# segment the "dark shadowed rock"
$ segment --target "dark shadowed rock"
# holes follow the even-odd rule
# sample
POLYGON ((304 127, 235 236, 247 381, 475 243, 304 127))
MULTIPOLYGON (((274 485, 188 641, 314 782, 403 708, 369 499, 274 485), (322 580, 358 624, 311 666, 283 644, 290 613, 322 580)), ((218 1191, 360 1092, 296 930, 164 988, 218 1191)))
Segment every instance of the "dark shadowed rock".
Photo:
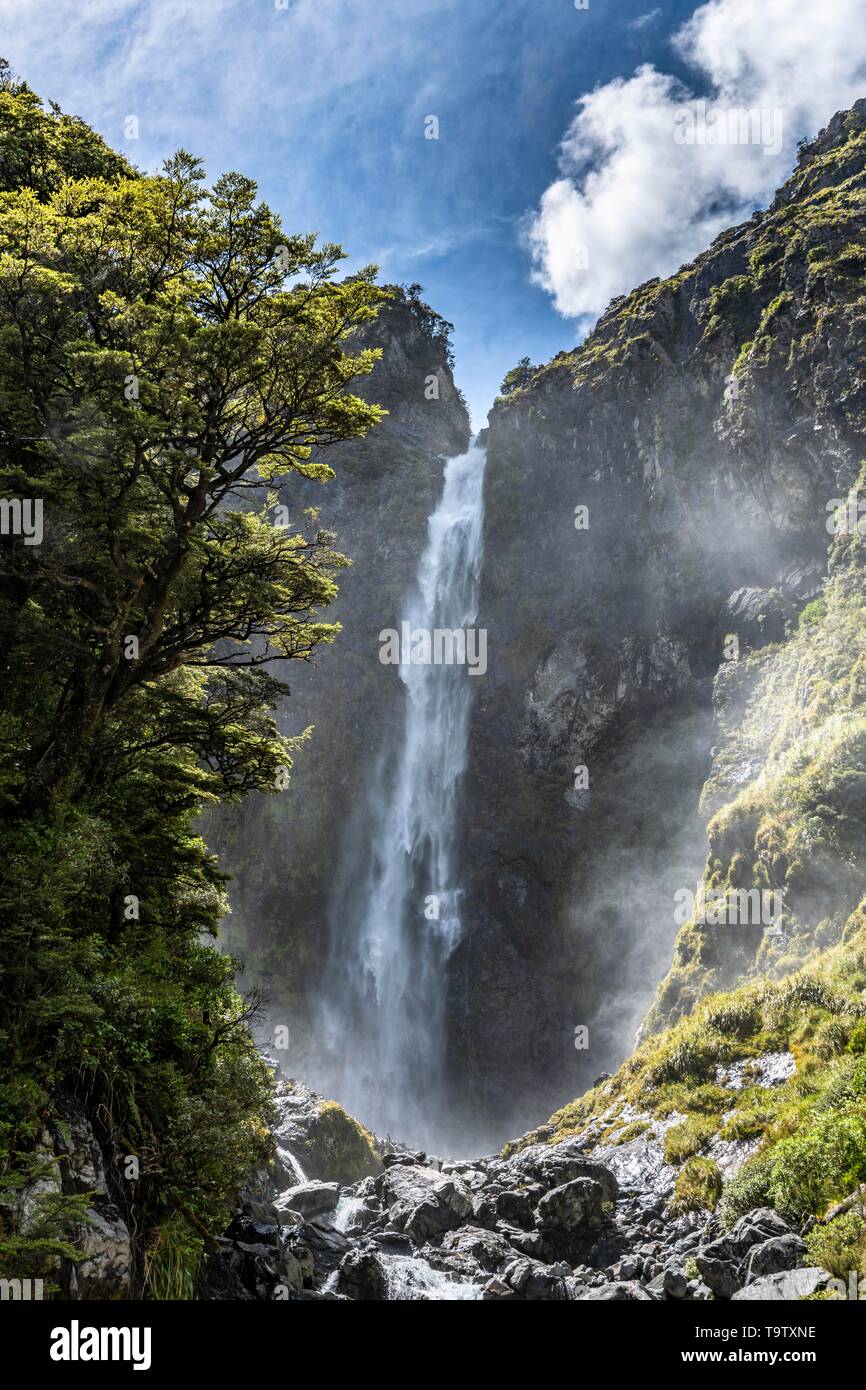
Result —
POLYGON ((354 1301, 383 1301, 387 1299, 388 1286, 386 1273, 380 1258, 374 1251, 353 1249, 345 1256, 340 1265, 337 1280, 337 1291, 354 1301))
POLYGON ((805 1241, 795 1234, 791 1233, 786 1235, 774 1237, 752 1247, 746 1259, 744 1274, 744 1280, 747 1285, 760 1277, 794 1269, 801 1264, 807 1248, 805 1241))

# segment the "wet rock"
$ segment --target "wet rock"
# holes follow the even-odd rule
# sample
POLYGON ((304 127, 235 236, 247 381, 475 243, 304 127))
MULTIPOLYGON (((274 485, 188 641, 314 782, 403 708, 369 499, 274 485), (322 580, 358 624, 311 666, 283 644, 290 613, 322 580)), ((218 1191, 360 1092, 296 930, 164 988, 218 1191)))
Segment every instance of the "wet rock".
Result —
POLYGON ((497 1222, 496 1229, 509 1243, 514 1248, 529 1256, 541 1258, 544 1252, 544 1238, 538 1231, 526 1231, 520 1228, 511 1226, 504 1222, 497 1222))
POLYGON ((502 1279, 517 1293, 523 1293, 533 1268, 538 1262, 531 1259, 519 1259, 513 1261, 505 1267, 501 1274, 502 1279))
POLYGON ((496 1215, 511 1224, 531 1228, 534 1220, 534 1207, 545 1190, 539 1185, 525 1191, 504 1190, 495 1197, 495 1207, 496 1215))
POLYGON ((353 1249, 345 1256, 340 1265, 337 1277, 337 1291, 355 1301, 383 1301, 387 1299, 388 1289, 387 1276, 381 1260, 374 1250, 353 1249))
MULTIPOLYGON (((321 1285, 330 1274, 335 1271, 350 1248, 350 1242, 345 1234, 317 1220, 311 1220, 304 1225, 297 1244, 311 1255, 314 1262, 316 1284, 321 1285)), ((290 1246, 295 1250, 295 1242, 291 1241, 290 1246)))
POLYGON ((410 1254, 414 1248, 412 1241, 404 1232, 387 1231, 375 1232, 368 1237, 369 1241, 389 1252, 396 1253, 410 1254))
POLYGON ((617 1180, 611 1169, 586 1157, 580 1145, 569 1139, 555 1145, 535 1145, 521 1151, 508 1160, 504 1168, 503 1177, 514 1176, 522 1186, 532 1181, 547 1189, 563 1186, 569 1182, 581 1178, 591 1179, 599 1185, 604 1201, 615 1202, 619 1189, 617 1180))
POLYGON ((298 1296, 311 1277, 312 1267, 308 1260, 306 1272, 303 1264, 290 1250, 240 1241, 231 1241, 223 1236, 207 1255, 202 1275, 200 1296, 212 1300, 248 1301, 253 1300, 291 1300, 298 1296))
POLYGON ((336 1183, 313 1181, 291 1187, 279 1194, 275 1201, 276 1210, 289 1210, 300 1213, 304 1218, 309 1219, 331 1211, 336 1207, 340 1194, 340 1186, 336 1183))
POLYGON ((787 1052, 768 1052, 747 1061, 736 1062, 727 1067, 719 1065, 716 1069, 716 1083, 729 1089, 740 1090, 749 1085, 772 1087, 783 1085, 796 1072, 796 1060, 793 1053, 787 1052))
POLYGON ((550 1268, 536 1268, 531 1270, 524 1289, 524 1296, 527 1301, 570 1301, 571 1291, 569 1287, 571 1276, 553 1272, 550 1268))
POLYGON ((382 1166, 373 1138, 363 1126, 334 1101, 325 1099, 298 1082, 283 1080, 278 1086, 275 1103, 279 1118, 274 1132, 283 1180, 295 1184, 307 1178, 350 1185, 382 1171, 382 1166))
POLYGON ((250 1214, 238 1210, 233 1217, 225 1233, 226 1237, 232 1240, 241 1240, 251 1243, 257 1243, 275 1245, 279 1244, 281 1226, 275 1218, 272 1222, 254 1219, 250 1214))
POLYGON ((482 1295, 482 1300, 489 1301, 514 1300, 517 1296, 514 1290, 510 1286, 500 1279, 494 1278, 489 1281, 484 1287, 482 1295))
POLYGON ((438 1171, 418 1166, 391 1165, 379 1181, 379 1197, 388 1207, 390 1224, 396 1229, 403 1230, 418 1246, 434 1236, 455 1228, 470 1217, 475 1209, 474 1199, 470 1190, 457 1175, 441 1175, 438 1171))
POLYGON ((725 631, 736 633, 747 645, 755 649, 784 640, 787 621, 793 617, 796 611, 793 605, 785 599, 779 590, 768 590, 756 588, 741 588, 730 595, 723 609, 722 622, 725 631))

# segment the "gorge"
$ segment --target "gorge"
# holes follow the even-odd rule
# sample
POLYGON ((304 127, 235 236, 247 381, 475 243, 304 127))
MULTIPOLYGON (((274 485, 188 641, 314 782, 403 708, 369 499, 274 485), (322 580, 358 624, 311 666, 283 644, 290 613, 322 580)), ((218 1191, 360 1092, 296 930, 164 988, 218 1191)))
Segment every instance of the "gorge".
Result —
POLYGON ((8 192, 5 333, 23 348, 4 364, 6 478, 46 492, 45 544, 14 550, 3 608, 4 1041, 16 1065, 4 1082, 0 1254, 15 1277, 46 1277, 64 1299, 715 1301, 830 1297, 866 1276, 866 549, 858 518, 866 501, 866 101, 840 112, 808 143, 773 200, 677 271, 614 299, 584 342, 542 365, 518 364, 475 438, 455 376, 449 326, 412 286, 379 286, 371 269, 337 279, 337 251, 293 242, 298 282, 284 288, 282 228, 239 175, 201 191, 201 171, 181 154, 162 176, 140 176, 90 132, 11 84, 0 115, 47 149, 8 192), (31 317, 47 314, 59 337, 41 374, 30 372, 31 317), (135 409, 119 389, 142 334, 153 358, 135 409), (233 291, 238 224, 253 248, 233 291), (62 160, 84 184, 71 198, 62 160))
MULTIPOLYGON (((501 1143, 623 1059, 669 963, 676 933, 675 894, 702 876, 706 857, 705 823, 697 804, 713 762, 713 685, 733 678, 723 643, 733 633, 746 654, 783 638, 786 623, 822 591, 828 502, 855 481, 862 444, 854 347, 844 345, 860 291, 833 268, 855 225, 861 181, 858 109, 834 122, 802 155, 799 168, 767 212, 732 230, 669 281, 651 282, 610 307, 584 346, 549 363, 496 401, 483 440, 487 453, 478 625, 488 632, 491 657, 468 714, 468 761, 458 815, 464 926, 445 973, 446 1071, 475 1148, 501 1143), (590 1049, 573 1048, 576 1026, 589 1027, 590 1049), (589 791, 575 790, 575 768, 587 766, 589 791), (587 530, 573 527, 578 504, 590 510, 587 530)), ((298 758, 293 792, 281 806, 266 802, 239 863, 226 832, 223 853, 236 878, 227 938, 255 967, 292 1022, 296 1042, 287 1069, 316 1084, 315 1005, 326 947, 297 924, 325 918, 333 869, 311 845, 321 827, 365 802, 361 790, 378 753, 370 726, 402 720, 400 682, 376 661, 376 636, 397 622, 441 477, 444 438, 467 437, 468 423, 441 351, 418 336, 418 318, 397 301, 372 332, 385 354, 367 389, 392 410, 374 444, 351 445, 351 469, 365 474, 364 502, 351 516, 340 495, 321 504, 355 560, 337 605, 348 632, 289 701, 295 730, 314 720, 319 749, 336 750, 340 776, 298 758), (444 384, 440 400, 425 402, 418 384, 434 366, 444 384), (398 561, 387 593, 373 579, 386 555, 398 561), (292 799, 306 807, 302 825, 293 824, 292 799), (286 853, 306 866, 287 873, 286 853)))

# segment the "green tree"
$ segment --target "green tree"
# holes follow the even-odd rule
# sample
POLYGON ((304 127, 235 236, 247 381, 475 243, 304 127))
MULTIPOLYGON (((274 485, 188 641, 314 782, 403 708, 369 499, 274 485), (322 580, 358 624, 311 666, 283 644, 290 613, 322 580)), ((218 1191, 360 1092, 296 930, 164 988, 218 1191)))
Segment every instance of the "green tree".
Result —
POLYGON ((500 387, 500 395, 505 396, 525 387, 531 381, 534 370, 529 357, 523 357, 505 376, 500 387))
MULTIPOLYGON (((165 743, 183 741, 203 754, 214 729, 214 709, 249 709, 252 689, 272 698, 273 678, 257 682, 250 672, 277 659, 305 658, 334 632, 316 616, 334 595, 333 574, 343 561, 315 528, 293 535, 270 521, 266 506, 242 509, 238 503, 292 472, 323 479, 332 476, 320 453, 328 444, 364 433, 382 413, 347 390, 353 378, 372 369, 376 353, 345 351, 351 332, 374 314, 382 298, 370 268, 339 284, 333 278, 342 253, 332 244, 317 249, 313 236, 287 237, 249 179, 228 174, 206 193, 199 163, 181 152, 158 178, 72 181, 42 201, 31 188, 0 196, 0 400, 4 406, 3 487, 44 500, 47 532, 42 546, 12 546, 5 574, 16 596, 39 609, 40 647, 50 640, 51 687, 45 727, 34 740, 21 796, 29 809, 89 786, 103 754, 93 751, 98 730, 115 711, 144 689, 163 704, 165 743), (153 685, 184 666, 220 673, 217 683, 153 685)), ((259 758, 263 786, 286 751, 272 739, 273 758, 259 758)))
MULTIPOLYGON (((0 496, 43 505, 41 544, 0 536, 0 1043, 0 1193, 22 1192, 40 1166, 40 1137, 68 1093, 86 1108, 107 1156, 135 1153, 142 1173, 135 1185, 114 1182, 112 1194, 135 1234, 136 1288, 190 1291, 208 1232, 219 1231, 229 1194, 268 1153, 269 1077, 249 1034, 260 1001, 237 995, 233 961, 204 944, 226 910, 224 877, 194 824, 205 804, 281 788, 296 740, 281 736, 274 715, 291 661, 308 660, 337 630, 323 617, 345 560, 311 511, 291 529, 275 509, 292 474, 328 481, 327 446, 365 433, 383 412, 352 393, 352 381, 372 370, 377 354, 352 343, 386 297, 369 268, 340 281, 340 247, 286 232, 248 178, 230 173, 206 189, 199 161, 180 151, 157 176, 142 177, 82 123, 49 109, 4 66, 0 70, 0 496)), ((69 1203, 57 1203, 32 1239, 16 1227, 13 1204, 0 1203, 0 1267, 40 1272, 68 1250, 69 1203)))

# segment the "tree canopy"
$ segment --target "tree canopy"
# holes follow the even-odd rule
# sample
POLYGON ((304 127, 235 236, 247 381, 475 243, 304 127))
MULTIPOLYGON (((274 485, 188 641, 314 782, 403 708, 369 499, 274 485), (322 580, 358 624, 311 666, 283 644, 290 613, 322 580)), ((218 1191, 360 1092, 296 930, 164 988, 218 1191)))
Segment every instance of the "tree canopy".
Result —
POLYGON ((181 150, 155 176, 139 174, 83 123, 45 106, 3 66, 0 85, 0 496, 43 508, 39 544, 10 533, 0 537, 0 803, 4 857, 0 880, 5 970, 0 980, 0 1039, 16 1073, 0 1090, 0 1175, 26 1172, 43 1108, 61 1086, 101 1095, 105 1144, 137 1146, 148 1162, 133 1200, 146 1263, 147 1233, 184 1210, 193 1222, 218 1220, 221 1200, 260 1144, 267 1086, 245 1027, 253 1008, 234 992, 231 962, 199 943, 225 909, 221 873, 193 825, 203 803, 282 788, 293 748, 273 718, 291 660, 308 660, 337 630, 323 617, 345 560, 311 511, 296 531, 282 524, 277 492, 295 474, 328 481, 327 447, 366 433, 384 413, 352 392, 352 383, 372 369, 378 353, 352 344, 386 297, 370 267, 340 280, 341 248, 308 234, 288 234, 248 177, 229 172, 208 188, 200 162, 181 150), (189 1169, 203 1142, 196 1125, 211 1137, 206 1175, 189 1169))

